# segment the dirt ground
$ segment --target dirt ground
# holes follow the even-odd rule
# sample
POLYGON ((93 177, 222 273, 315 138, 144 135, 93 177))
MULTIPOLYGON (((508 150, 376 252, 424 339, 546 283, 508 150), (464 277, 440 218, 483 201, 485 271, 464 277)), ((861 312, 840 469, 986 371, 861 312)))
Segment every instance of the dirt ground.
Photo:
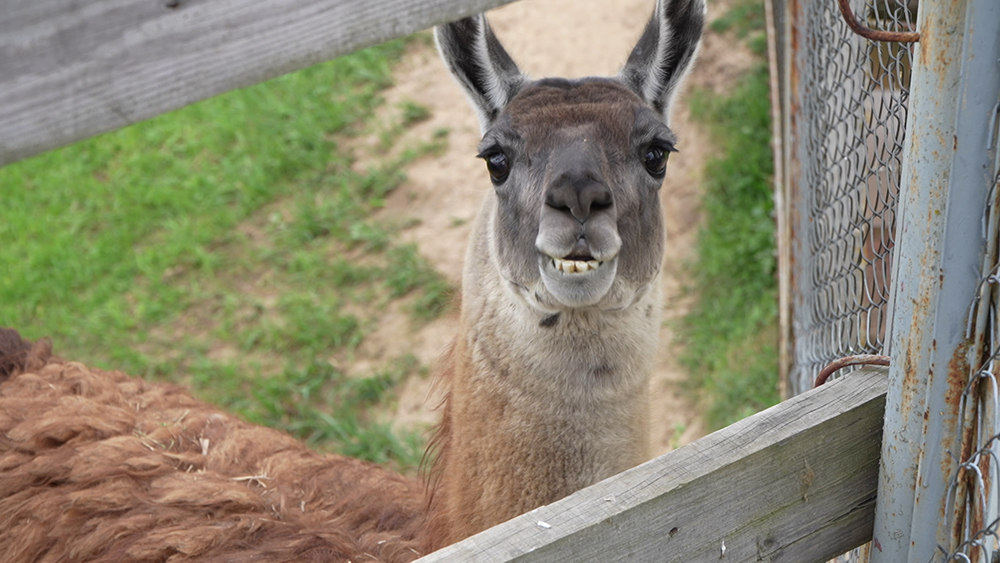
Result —
MULTIPOLYGON (((455 287, 459 286, 468 235, 483 194, 490 186, 483 163, 474 157, 480 136, 475 116, 459 88, 451 79, 432 46, 413 44, 395 73, 396 85, 386 93, 388 111, 409 100, 430 109, 430 117, 404 134, 415 142, 428 139, 442 127, 449 131, 447 149, 437 156, 422 158, 405 170, 409 179, 390 196, 381 218, 407 226, 402 232, 403 241, 416 243, 420 251, 455 287)), ((692 260, 700 219, 700 182, 703 168, 712 150, 706 130, 692 120, 684 94, 676 101, 670 124, 680 138, 678 154, 672 155, 661 194, 667 229, 667 246, 662 278, 665 298, 659 351, 651 383, 652 452, 658 456, 705 434, 695 401, 681 389, 687 373, 676 362, 675 323, 690 307, 690 298, 685 295, 685 264, 692 260)), ((523 0, 491 12, 490 19, 498 35, 521 68, 533 77, 607 75, 616 74, 641 32, 653 7, 651 0, 523 0)), ((385 315, 376 332, 368 336, 357 355, 359 366, 412 351, 426 365, 432 365, 457 331, 457 314, 450 314, 414 331, 404 313, 385 315)), ((707 32, 698 61, 685 89, 702 88, 724 91, 754 62, 752 56, 738 41, 707 32)), ((413 377, 402 385, 395 420, 398 425, 432 423, 436 417, 429 378, 413 377)), ((715 1, 709 6, 709 22, 725 12, 727 1, 715 1)))

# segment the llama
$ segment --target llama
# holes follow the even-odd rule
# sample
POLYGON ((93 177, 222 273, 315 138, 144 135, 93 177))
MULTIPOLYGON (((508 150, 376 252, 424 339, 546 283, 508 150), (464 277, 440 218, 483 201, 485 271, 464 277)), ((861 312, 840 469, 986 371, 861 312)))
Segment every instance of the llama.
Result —
POLYGON ((199 402, 177 386, 154 384, 50 357, 45 344, 28 345, 9 332, 0 332, 0 381, 0 552, 4 561, 408 561, 639 464, 647 459, 647 385, 660 317, 659 275, 665 238, 658 192, 677 139, 667 124, 671 102, 696 55, 704 20, 705 0, 658 0, 651 19, 618 77, 531 80, 520 71, 480 14, 435 29, 441 55, 472 103, 484 134, 479 149, 493 186, 474 225, 463 276, 460 332, 442 362, 440 383, 445 391, 442 419, 428 452, 433 466, 426 486, 357 460, 312 452, 286 435, 243 422, 199 402))
POLYGON ((671 101, 696 54, 705 15, 703 0, 661 0, 618 78, 546 79, 531 81, 520 72, 481 15, 436 29, 439 50, 477 112, 484 138, 478 147, 493 185, 474 224, 463 273, 461 329, 448 359, 449 372, 429 522, 432 537, 451 543, 648 460, 648 379, 660 321, 659 275, 665 236, 658 192, 676 138, 667 125, 671 101))

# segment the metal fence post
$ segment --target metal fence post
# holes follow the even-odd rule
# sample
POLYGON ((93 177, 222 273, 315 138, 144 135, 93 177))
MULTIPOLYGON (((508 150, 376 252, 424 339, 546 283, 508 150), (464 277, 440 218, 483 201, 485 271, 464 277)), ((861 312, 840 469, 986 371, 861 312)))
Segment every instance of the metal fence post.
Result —
MULTIPOLYGON (((1000 3, 996 0, 921 0, 918 21, 921 41, 915 45, 906 151, 897 219, 896 257, 892 277, 890 340, 891 365, 872 556, 873 562, 945 561, 969 535, 966 525, 968 505, 955 499, 969 483, 991 495, 988 469, 979 483, 960 473, 959 466, 975 448, 963 404, 975 385, 969 378, 979 358, 970 358, 976 345, 970 328, 980 289, 989 273, 983 271, 988 238, 998 236, 985 226, 990 199, 995 197, 996 120, 1000 85, 1000 3)), ((958 557, 958 560, 990 560, 987 552, 958 557)))

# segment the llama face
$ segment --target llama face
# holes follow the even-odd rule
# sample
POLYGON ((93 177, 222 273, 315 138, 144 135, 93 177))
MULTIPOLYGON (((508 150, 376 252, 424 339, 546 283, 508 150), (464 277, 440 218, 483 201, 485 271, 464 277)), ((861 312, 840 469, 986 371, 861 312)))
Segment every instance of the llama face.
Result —
POLYGON ((672 99, 696 55, 705 16, 705 0, 658 0, 646 29, 617 77, 570 80, 555 78, 532 81, 522 74, 481 14, 436 28, 435 36, 442 57, 472 103, 484 134, 480 149, 495 188, 495 198, 487 201, 483 218, 470 250, 470 257, 485 262, 477 253, 488 253, 491 266, 520 300, 546 313, 578 308, 621 309, 629 306, 650 287, 661 267, 664 231, 657 190, 664 175, 667 155, 674 150, 675 137, 666 124, 672 99))
POLYGON ((578 80, 548 79, 526 84, 496 118, 479 145, 496 193, 489 236, 491 252, 501 275, 517 295, 537 309, 555 312, 569 308, 592 307, 614 310, 629 306, 658 275, 662 259, 664 231, 658 191, 676 138, 659 116, 635 93, 614 79, 593 78, 578 80))

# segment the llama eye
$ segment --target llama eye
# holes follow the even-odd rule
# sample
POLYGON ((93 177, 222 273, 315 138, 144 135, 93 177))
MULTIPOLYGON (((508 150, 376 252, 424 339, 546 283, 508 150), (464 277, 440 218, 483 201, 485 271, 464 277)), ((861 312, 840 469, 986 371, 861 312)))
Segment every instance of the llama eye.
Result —
POLYGON ((499 184, 505 181, 509 174, 510 168, 509 160, 505 154, 501 152, 495 152, 482 156, 486 162, 489 173, 494 184, 499 184))
POLYGON ((644 165, 648 173, 655 178, 662 178, 665 174, 666 165, 668 156, 668 152, 659 147, 654 146, 647 149, 644 159, 644 165))

